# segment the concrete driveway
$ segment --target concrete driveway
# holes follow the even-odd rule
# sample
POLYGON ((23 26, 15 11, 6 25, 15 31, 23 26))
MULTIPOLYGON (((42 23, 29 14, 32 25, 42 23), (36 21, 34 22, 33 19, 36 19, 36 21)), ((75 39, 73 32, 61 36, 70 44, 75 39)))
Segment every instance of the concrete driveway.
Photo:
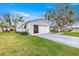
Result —
POLYGON ((41 34, 37 36, 42 37, 50 40, 64 44, 70 46, 77 48, 79 48, 79 38, 77 37, 68 36, 57 34, 41 34))

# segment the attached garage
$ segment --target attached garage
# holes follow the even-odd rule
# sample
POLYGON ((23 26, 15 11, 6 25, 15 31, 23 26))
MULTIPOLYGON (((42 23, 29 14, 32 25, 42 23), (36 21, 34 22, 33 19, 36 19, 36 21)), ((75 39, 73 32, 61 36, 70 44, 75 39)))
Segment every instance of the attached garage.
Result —
POLYGON ((36 20, 28 21, 26 24, 27 27, 26 27, 29 34, 33 35, 42 34, 49 33, 50 31, 50 24, 47 20, 39 19, 40 20, 36 20))

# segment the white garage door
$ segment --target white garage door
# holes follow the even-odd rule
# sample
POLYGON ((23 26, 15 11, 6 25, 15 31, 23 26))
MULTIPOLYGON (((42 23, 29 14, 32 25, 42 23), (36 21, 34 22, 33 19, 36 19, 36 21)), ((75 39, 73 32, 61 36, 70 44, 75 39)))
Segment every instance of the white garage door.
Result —
POLYGON ((39 34, 49 33, 50 29, 49 31, 49 26, 42 25, 40 26, 39 27, 39 34))

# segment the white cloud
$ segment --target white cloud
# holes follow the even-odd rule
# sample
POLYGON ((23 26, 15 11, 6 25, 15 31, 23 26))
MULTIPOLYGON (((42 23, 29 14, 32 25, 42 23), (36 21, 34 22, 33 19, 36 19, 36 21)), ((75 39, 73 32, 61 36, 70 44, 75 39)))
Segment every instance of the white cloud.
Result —
MULTIPOLYGON (((32 20, 35 19, 33 20, 40 18, 36 15, 37 16, 30 14, 26 13, 13 10, 10 12, 16 16, 18 14, 25 16, 23 17, 25 18, 23 19, 32 20)), ((42 18, 41 15, 40 17, 42 18)))
POLYGON ((79 5, 78 3, 71 3, 73 4, 69 4, 72 5, 79 5))
POLYGON ((21 12, 17 13, 20 14, 26 17, 29 17, 30 15, 26 13, 21 12))
POLYGON ((12 13, 16 15, 17 14, 23 15, 25 17, 29 17, 31 16, 27 13, 22 12, 12 11, 12 13))

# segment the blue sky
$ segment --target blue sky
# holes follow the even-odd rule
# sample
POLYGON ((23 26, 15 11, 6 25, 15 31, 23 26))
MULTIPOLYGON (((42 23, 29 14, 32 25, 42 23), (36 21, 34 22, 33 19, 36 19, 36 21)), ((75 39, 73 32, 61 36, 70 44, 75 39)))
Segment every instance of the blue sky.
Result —
POLYGON ((0 4, 0 15, 4 13, 9 12, 17 14, 19 13, 24 15, 27 19, 34 19, 38 18, 43 17, 43 16, 47 10, 49 6, 50 8, 50 6, 54 7, 54 4, 45 4, 39 3, 41 4, 35 3, 36 4, 32 3, 28 4, 30 3, 17 3, 19 4, 11 3, 4 4, 6 3, 3 4, 0 4))
MULTIPOLYGON (((18 14, 19 13, 23 15, 24 15, 27 20, 30 19, 28 20, 34 19, 38 19, 44 16, 44 15, 47 11, 48 8, 53 8, 51 9, 55 11, 56 7, 56 4, 54 3, 3 3, 1 4, 0 5, 0 15, 3 13, 10 12, 14 14, 18 14)), ((72 4, 74 3, 69 3, 71 4, 61 4, 62 6, 67 5, 69 5, 73 7, 75 14, 79 9, 79 5, 76 3, 72 4)), ((60 4, 59 3, 59 5, 60 5, 60 4)))

